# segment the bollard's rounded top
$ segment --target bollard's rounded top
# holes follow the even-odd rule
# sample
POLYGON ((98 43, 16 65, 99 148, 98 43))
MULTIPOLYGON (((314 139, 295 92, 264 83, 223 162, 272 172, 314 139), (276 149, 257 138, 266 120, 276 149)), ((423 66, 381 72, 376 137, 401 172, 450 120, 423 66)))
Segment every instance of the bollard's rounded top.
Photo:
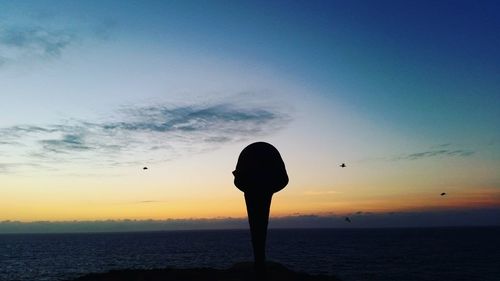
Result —
POLYGON ((278 150, 271 144, 264 142, 256 142, 249 145, 243 149, 239 156, 235 171, 233 171, 234 179, 234 183, 237 188, 246 193, 274 193, 279 191, 287 185, 289 180, 284 163, 278 150))

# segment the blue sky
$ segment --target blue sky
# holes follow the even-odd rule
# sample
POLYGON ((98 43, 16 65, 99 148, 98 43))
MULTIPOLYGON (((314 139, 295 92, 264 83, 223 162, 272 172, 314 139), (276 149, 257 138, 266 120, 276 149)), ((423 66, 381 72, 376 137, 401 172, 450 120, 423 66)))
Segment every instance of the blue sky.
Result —
MULTIPOLYGON (((161 191, 169 198, 179 198, 178 192, 161 190, 162 185, 185 186, 186 196, 202 204, 211 194, 206 190, 194 196, 198 180, 184 180, 196 168, 205 177, 207 186, 220 186, 222 197, 231 202, 241 194, 232 194, 230 171, 239 152, 248 142, 264 140, 272 142, 282 151, 293 180, 276 214, 309 213, 356 212, 363 208, 374 211, 391 201, 396 212, 402 209, 436 208, 440 203, 426 203, 425 194, 454 189, 460 196, 446 207, 491 205, 499 201, 500 131, 500 36, 499 4, 495 1, 271 1, 0 1, 0 174, 11 202, 21 202, 4 208, 2 219, 34 220, 39 219, 104 219, 85 209, 87 202, 104 205, 115 202, 149 201, 161 191), (143 181, 131 171, 145 162, 175 173, 154 174, 143 193, 135 191, 117 199, 87 195, 84 186, 98 182, 110 194, 120 189, 116 176, 128 182, 143 181), (40 216, 18 211, 25 204, 39 202, 39 189, 49 185, 45 193, 58 198, 58 187, 79 178, 73 191, 60 194, 61 207, 75 201, 80 211, 66 217, 47 207, 35 210, 40 216), (341 161, 356 168, 340 172, 336 169, 341 161), (415 199, 405 205, 398 203, 407 195, 415 199)), ((106 210, 111 218, 153 218, 218 216, 224 213, 190 213, 179 206, 125 213, 106 210)), ((235 217, 241 213, 230 203, 227 208, 235 217)))

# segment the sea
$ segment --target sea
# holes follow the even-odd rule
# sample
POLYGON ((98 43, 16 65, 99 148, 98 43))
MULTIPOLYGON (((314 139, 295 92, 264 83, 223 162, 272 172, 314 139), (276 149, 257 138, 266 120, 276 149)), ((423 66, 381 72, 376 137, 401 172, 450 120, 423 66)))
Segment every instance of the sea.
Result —
MULTIPOLYGON (((269 229, 267 252, 268 259, 280 263, 293 270, 316 274, 331 274, 344 281, 422 281, 429 280, 452 281, 500 281, 500 227, 451 227, 447 228, 340 229, 269 229)), ((68 280, 92 272, 104 272, 114 269, 139 268, 143 269, 173 267, 181 268, 200 267, 229 268, 233 263, 252 260, 251 242, 248 230, 205 230, 201 231, 176 231, 152 232, 56 234, 0 234, 0 281, 45 281, 68 280)))

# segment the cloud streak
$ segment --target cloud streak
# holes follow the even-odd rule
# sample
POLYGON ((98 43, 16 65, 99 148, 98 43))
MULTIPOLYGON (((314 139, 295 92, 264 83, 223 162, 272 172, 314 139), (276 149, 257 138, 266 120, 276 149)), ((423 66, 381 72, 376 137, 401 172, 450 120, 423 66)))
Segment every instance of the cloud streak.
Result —
POLYGON ((41 20, 37 18, 35 23, 29 21, 23 24, 11 25, 6 24, 0 26, 0 67, 17 62, 50 59, 60 58, 69 47, 92 40, 105 41, 109 39, 116 24, 112 21, 108 20, 104 20, 91 22, 75 19, 70 23, 63 25, 57 24, 57 16, 50 15, 41 20))
MULTIPOLYGON (((214 103, 214 104, 171 106, 162 104, 142 107, 138 106, 126 107, 116 112, 115 117, 101 122, 95 122, 84 120, 63 120, 57 124, 37 125, 29 124, 0 128, 0 153, 8 154, 12 151, 16 151, 16 157, 24 157, 24 162, 11 164, 10 168, 26 163, 33 164, 57 164, 73 162, 92 163, 97 166, 123 166, 171 160, 186 154, 198 153, 216 148, 224 144, 246 140, 250 138, 271 134, 283 128, 291 120, 289 116, 277 108, 253 105, 246 106, 235 103, 214 103)), ((8 164, 0 163, 1 171, 10 170, 8 164)))
POLYGON ((452 157, 456 156, 461 157, 467 157, 472 155, 475 153, 474 151, 458 149, 439 149, 435 150, 430 150, 422 152, 413 153, 404 155, 394 158, 394 160, 417 160, 427 158, 445 156, 452 157))
POLYGON ((305 191, 303 194, 307 196, 317 196, 328 195, 339 194, 340 192, 333 190, 327 190, 325 191, 305 191))
POLYGON ((452 143, 445 143, 429 147, 427 150, 423 151, 410 153, 396 154, 391 156, 381 157, 367 158, 359 160, 358 162, 370 162, 375 161, 377 162, 382 161, 386 162, 399 161, 411 161, 432 158, 460 157, 469 157, 475 154, 477 151, 472 150, 456 148, 452 143))
POLYGON ((52 29, 39 26, 4 26, 0 28, 0 63, 5 63, 19 60, 25 58, 52 58, 60 56, 65 49, 77 39, 76 33, 63 29, 52 29))

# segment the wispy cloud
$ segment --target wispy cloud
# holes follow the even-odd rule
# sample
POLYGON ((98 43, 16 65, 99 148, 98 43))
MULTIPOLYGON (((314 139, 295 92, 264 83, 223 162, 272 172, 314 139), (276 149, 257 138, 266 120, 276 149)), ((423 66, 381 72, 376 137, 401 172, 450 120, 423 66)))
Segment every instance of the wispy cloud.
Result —
POLYGON ((87 163, 98 166, 123 166, 171 160, 188 153, 197 153, 216 148, 223 144, 246 140, 250 138, 271 134, 282 128, 290 121, 290 117, 277 108, 252 105, 240 105, 236 103, 215 103, 199 105, 169 106, 164 104, 140 107, 138 106, 126 107, 116 112, 115 117, 101 122, 82 120, 63 120, 58 124, 37 125, 29 124, 0 128, 0 153, 16 152, 15 158, 23 157, 24 161, 20 163, 58 165, 71 162, 87 163))
POLYGON ((328 190, 324 191, 306 191, 305 190, 304 195, 315 196, 322 195, 326 195, 339 194, 340 192, 332 190, 328 190))
POLYGON ((434 145, 423 151, 420 151, 408 153, 394 154, 394 155, 366 158, 357 161, 360 162, 377 162, 384 161, 382 162, 403 161, 409 161, 433 158, 460 157, 469 157, 475 154, 476 152, 475 150, 465 149, 461 148, 455 144, 451 143, 444 143, 442 144, 434 145))
POLYGON ((22 169, 51 169, 48 167, 46 167, 41 164, 35 163, 29 163, 9 162, 7 163, 0 163, 0 174, 12 173, 22 169))
POLYGON ((142 200, 144 201, 139 201, 136 203, 143 204, 156 203, 160 203, 164 201, 150 200, 142 200))
POLYGON ((5 63, 18 60, 25 58, 51 58, 60 56, 64 49, 66 48, 77 39, 76 33, 66 29, 52 29, 39 26, 4 26, 0 28, 0 62, 5 63))
POLYGON ((431 147, 433 149, 440 149, 451 146, 453 144, 449 143, 441 143, 443 144, 439 144, 431 147))
POLYGON ((470 156, 474 154, 475 153, 474 151, 458 149, 439 149, 435 150, 430 150, 426 151, 407 154, 403 155, 393 158, 393 160, 415 160, 433 157, 445 156, 454 157, 452 156, 465 157, 470 156))
POLYGON ((59 17, 53 14, 44 14, 41 18, 37 16, 29 19, 23 24, 12 25, 6 24, 0 25, 0 67, 17 62, 60 58, 69 47, 76 45, 92 40, 106 41, 112 37, 113 30, 116 24, 113 20, 106 20, 82 21, 82 19, 76 19, 70 23, 63 25, 57 22, 59 17))

